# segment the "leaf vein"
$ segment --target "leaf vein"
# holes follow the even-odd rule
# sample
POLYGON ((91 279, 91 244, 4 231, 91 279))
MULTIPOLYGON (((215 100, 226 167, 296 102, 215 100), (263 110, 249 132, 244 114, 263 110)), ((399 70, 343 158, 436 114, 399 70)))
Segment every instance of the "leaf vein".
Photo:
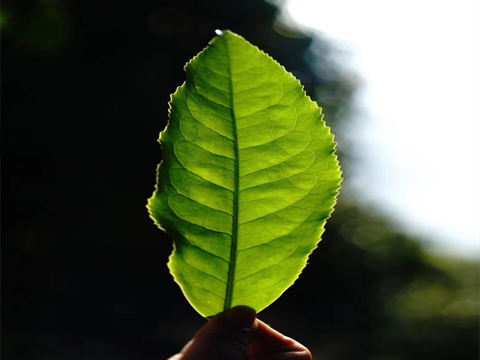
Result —
MULTIPOLYGON (((211 184, 215 185, 223 189, 233 193, 233 191, 221 185, 215 183, 211 181, 206 179, 200 175, 194 172, 187 168, 182 165, 182 169, 184 169, 189 172, 197 176, 206 182, 210 183, 211 184)), ((178 158, 177 159, 178 161, 178 158)))
MULTIPOLYGON (((227 156, 215 153, 210 150, 204 148, 194 142, 187 139, 184 140, 199 148, 215 156, 218 156, 226 159, 235 161, 235 159, 227 156)), ((227 169, 233 171, 233 170, 226 168, 227 169)))
POLYGON ((177 217, 182 221, 186 222, 192 225, 193 225, 206 229, 206 230, 221 234, 225 234, 226 235, 231 236, 231 234, 224 232, 212 229, 209 228, 203 225, 197 224, 183 218, 176 214, 176 212, 172 209, 177 217))
POLYGON ((184 259, 186 264, 191 267, 202 273, 207 275, 225 284, 227 283, 223 280, 212 274, 206 272, 193 265, 193 263, 189 262, 184 259))
POLYGON ((185 194, 178 193, 178 189, 177 191, 177 194, 171 195, 168 196, 168 198, 179 195, 202 206, 207 208, 213 211, 217 211, 225 214, 230 216, 234 216, 224 211, 213 208, 194 199, 190 197, 183 195, 185 194))

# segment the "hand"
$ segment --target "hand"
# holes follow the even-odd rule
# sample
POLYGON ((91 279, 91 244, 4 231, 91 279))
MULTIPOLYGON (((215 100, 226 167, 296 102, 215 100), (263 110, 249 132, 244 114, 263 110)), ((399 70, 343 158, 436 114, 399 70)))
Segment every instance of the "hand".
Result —
POLYGON ((181 352, 168 359, 171 360, 294 360, 312 360, 311 354, 308 349, 294 340, 284 336, 256 318, 256 314, 253 309, 243 306, 239 306, 218 315, 212 319, 199 330, 194 337, 184 348, 181 352))

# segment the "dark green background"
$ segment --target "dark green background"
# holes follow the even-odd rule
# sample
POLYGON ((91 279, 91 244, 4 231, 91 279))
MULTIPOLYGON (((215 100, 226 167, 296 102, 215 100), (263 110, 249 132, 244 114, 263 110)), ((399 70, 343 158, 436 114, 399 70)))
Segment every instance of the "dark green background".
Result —
MULTIPOLYGON (((324 109, 327 121, 335 130, 344 125, 356 81, 342 78, 334 65, 325 62, 326 54, 335 50, 327 41, 319 40, 325 58, 319 59, 307 52, 312 40, 293 31, 276 32, 272 26, 278 9, 259 0, 237 1, 205 1, 58 1, 2 2, 3 182, 3 304, 2 359, 72 359, 164 359, 179 350, 205 321, 190 306, 168 272, 166 262, 172 246, 170 239, 153 225, 146 212, 146 200, 153 191, 156 165, 162 157, 156 139, 166 124, 169 95, 185 80, 183 65, 213 38, 215 29, 232 29, 268 53, 303 81, 307 91, 324 109)), ((416 241, 394 231, 378 213, 356 207, 355 199, 339 197, 340 203, 319 246, 299 281, 259 317, 311 348, 315 359, 429 360, 478 359, 478 265, 464 261, 434 257, 425 253, 416 241)), ((346 142, 339 145, 344 165, 356 160, 346 142)), ((346 182, 349 178, 348 167, 344 167, 346 182)))

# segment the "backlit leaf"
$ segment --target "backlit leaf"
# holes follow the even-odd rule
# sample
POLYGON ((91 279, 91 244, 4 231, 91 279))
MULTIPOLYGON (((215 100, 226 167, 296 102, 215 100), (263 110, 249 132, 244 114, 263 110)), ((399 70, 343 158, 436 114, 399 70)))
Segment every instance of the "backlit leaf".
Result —
POLYGON ((321 109, 305 93, 299 81, 274 60, 238 35, 227 31, 214 38, 210 45, 186 65, 187 81, 172 95, 169 124, 160 137, 164 159, 159 167, 157 188, 148 204, 149 211, 158 226, 167 231, 174 238, 174 251, 170 258, 169 267, 175 279, 194 308, 206 318, 237 305, 246 305, 260 311, 277 299, 295 281, 306 264, 309 255, 316 247, 324 230, 325 222, 332 212, 341 179, 333 137, 322 119, 321 109))

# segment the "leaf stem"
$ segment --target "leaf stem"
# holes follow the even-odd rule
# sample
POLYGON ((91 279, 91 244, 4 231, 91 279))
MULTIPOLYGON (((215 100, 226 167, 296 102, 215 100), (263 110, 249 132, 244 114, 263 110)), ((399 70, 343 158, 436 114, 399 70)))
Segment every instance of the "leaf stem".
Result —
POLYGON ((240 178, 239 171, 239 152, 237 128, 233 96, 234 96, 232 76, 230 56, 228 42, 228 36, 223 36, 227 51, 228 67, 230 83, 230 91, 231 95, 230 100, 230 106, 232 119, 235 155, 234 193, 232 233, 232 243, 230 255, 228 279, 225 299, 224 310, 229 310, 232 306, 237 258, 238 236, 239 203, 239 182, 240 178))

